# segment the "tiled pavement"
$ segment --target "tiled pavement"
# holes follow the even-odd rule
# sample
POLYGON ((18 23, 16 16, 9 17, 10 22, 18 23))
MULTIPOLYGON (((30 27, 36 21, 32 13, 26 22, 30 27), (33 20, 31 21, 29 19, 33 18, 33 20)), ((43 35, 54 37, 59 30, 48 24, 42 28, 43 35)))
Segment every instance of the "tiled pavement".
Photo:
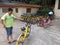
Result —
MULTIPOLYGON (((36 24, 31 26, 31 33, 28 39, 26 39, 24 45, 60 45, 60 19, 56 19, 53 21, 53 25, 49 27, 46 29, 42 28, 37 26, 36 24)), ((26 25, 24 24, 26 23, 19 21, 15 21, 13 31, 13 35, 14 39, 17 39, 18 35, 21 33, 20 28, 26 25)), ((9 45, 7 42, 6 38, 6 34, 5 30, 2 25, 1 23, 0 26, 0 45, 9 45)), ((15 43, 10 44, 13 45, 15 45, 15 43)))

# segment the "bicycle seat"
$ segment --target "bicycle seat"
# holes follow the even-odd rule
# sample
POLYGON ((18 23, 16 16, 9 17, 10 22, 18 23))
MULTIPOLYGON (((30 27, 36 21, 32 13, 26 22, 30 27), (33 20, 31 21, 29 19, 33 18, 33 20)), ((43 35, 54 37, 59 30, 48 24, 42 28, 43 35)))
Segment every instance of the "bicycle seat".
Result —
POLYGON ((23 27, 22 26, 21 31, 25 31, 25 27, 23 27))

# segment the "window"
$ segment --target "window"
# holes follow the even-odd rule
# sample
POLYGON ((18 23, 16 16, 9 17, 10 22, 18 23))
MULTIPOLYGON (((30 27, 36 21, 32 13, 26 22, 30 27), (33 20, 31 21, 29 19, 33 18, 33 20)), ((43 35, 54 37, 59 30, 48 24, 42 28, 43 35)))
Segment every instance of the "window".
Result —
POLYGON ((27 8, 27 13, 31 13, 31 8, 27 8))
POLYGON ((58 9, 60 9, 60 0, 59 0, 58 9))
POLYGON ((18 8, 15 8, 16 13, 18 13, 18 8))
POLYGON ((5 13, 8 11, 8 8, 2 8, 2 12, 5 13))

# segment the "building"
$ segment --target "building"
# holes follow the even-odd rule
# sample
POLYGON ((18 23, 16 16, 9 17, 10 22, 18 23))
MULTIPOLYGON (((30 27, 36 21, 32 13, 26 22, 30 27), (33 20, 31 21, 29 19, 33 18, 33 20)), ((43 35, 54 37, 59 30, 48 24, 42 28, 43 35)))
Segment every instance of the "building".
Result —
POLYGON ((7 4, 0 3, 0 17, 6 13, 8 8, 11 7, 13 8, 13 13, 14 15, 19 17, 20 16, 27 13, 34 14, 36 14, 38 10, 41 6, 39 5, 25 4, 23 4, 17 3, 19 4, 13 3, 8 3, 10 4, 6 3, 7 4))
POLYGON ((55 3, 55 9, 54 7, 55 16, 60 17, 60 0, 56 0, 55 3))

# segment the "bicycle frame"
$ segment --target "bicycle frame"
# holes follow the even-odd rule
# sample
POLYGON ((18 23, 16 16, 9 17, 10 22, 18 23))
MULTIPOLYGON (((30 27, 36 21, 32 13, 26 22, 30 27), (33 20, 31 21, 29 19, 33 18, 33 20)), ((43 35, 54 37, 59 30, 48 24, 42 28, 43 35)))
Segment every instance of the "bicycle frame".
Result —
POLYGON ((21 32, 23 33, 19 35, 17 41, 16 40, 16 45, 20 45, 18 44, 20 40, 21 38, 22 40, 22 45, 23 45, 24 42, 27 37, 27 36, 29 29, 29 27, 31 32, 31 27, 28 26, 30 25, 27 24, 25 29, 26 30, 21 32), (22 35, 23 35, 23 36, 22 37, 22 35))

